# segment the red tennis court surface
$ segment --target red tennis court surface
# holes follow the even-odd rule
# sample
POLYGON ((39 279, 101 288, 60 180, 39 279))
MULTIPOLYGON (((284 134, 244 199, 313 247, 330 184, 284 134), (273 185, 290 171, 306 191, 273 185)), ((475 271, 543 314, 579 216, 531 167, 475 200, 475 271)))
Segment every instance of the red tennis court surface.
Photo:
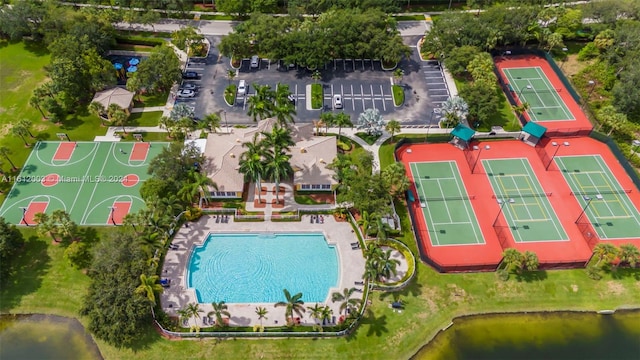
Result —
MULTIPOLYGON (((545 59, 534 55, 523 55, 521 56, 495 57, 494 62, 504 83, 508 83, 507 77, 503 69, 508 68, 528 68, 537 67, 541 68, 544 74, 554 87, 561 90, 558 95, 574 116, 576 120, 558 121, 548 121, 541 124, 548 129, 548 134, 588 135, 593 128, 593 126, 581 109, 580 106, 571 95, 551 66, 545 59)), ((520 104, 520 99, 515 95, 516 100, 520 104)), ((528 121, 530 120, 527 114, 524 114, 528 121)), ((517 92, 519 89, 513 89, 517 92)))
MULTIPOLYGON (((465 156, 465 153, 449 144, 422 144, 402 145, 396 152, 396 158, 404 164, 409 178, 413 181, 409 163, 417 162, 456 161, 467 193, 475 195, 475 199, 470 200, 486 244, 439 246, 433 246, 429 238, 429 232, 418 201, 410 202, 409 208, 422 258, 442 271, 461 271, 494 270, 501 260, 503 250, 512 247, 522 252, 527 251, 535 252, 539 259, 541 268, 581 267, 588 261, 592 253, 592 248, 600 241, 612 242, 616 245, 631 242, 640 247, 640 233, 637 239, 615 240, 602 240, 585 236, 575 222, 583 210, 560 171, 552 165, 546 172, 547 159, 551 158, 557 148, 549 142, 537 149, 517 140, 509 140, 470 144, 483 148, 485 144, 489 144, 491 149, 482 151, 471 151, 471 156, 465 156), (472 175, 470 159, 476 160, 479 152, 481 159, 503 159, 516 158, 528 161, 545 193, 551 193, 548 199, 568 236, 569 241, 515 242, 510 232, 501 232, 501 237, 493 226, 496 218, 499 224, 504 223, 505 219, 496 200, 488 177, 480 160, 472 175), (542 159, 547 152, 547 158, 542 159)), ((563 146, 556 156, 565 156, 591 154, 598 154, 602 156, 623 188, 635 189, 630 195, 633 204, 640 210, 640 194, 606 145, 590 138, 571 138, 569 139, 552 139, 556 143, 570 142, 570 146, 563 146)))
POLYGON ((150 145, 149 143, 145 142, 139 142, 134 144, 133 148, 130 155, 130 160, 133 161, 143 161, 147 158, 150 145))
POLYGON ((76 142, 60 142, 56 151, 53 157, 53 160, 62 161, 68 161, 71 157, 74 150, 76 146, 76 142))
POLYGON ((25 221, 30 225, 35 224, 37 223, 34 218, 37 213, 44 213, 49 203, 47 202, 31 202, 25 212, 24 217, 25 221))

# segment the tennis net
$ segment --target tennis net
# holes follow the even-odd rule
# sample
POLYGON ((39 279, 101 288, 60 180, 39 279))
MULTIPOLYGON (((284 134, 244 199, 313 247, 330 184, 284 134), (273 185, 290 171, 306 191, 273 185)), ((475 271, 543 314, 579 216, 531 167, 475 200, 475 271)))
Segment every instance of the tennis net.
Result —
POLYGON ((492 195, 492 199, 500 199, 521 198, 537 198, 548 197, 552 196, 553 192, 546 192, 548 193, 534 194, 524 194, 520 193, 514 194, 502 194, 492 195))
POLYGON ((460 196, 452 197, 438 198, 430 197, 424 198, 422 197, 418 200, 420 200, 420 202, 439 201, 443 201, 464 200, 473 200, 477 197, 474 195, 471 195, 467 196, 460 196))
POLYGON ((599 195, 616 194, 628 194, 632 192, 632 189, 622 189, 620 190, 607 190, 603 191, 585 192, 571 192, 570 195, 574 196, 578 196, 582 197, 586 196, 591 197, 595 197, 599 195))

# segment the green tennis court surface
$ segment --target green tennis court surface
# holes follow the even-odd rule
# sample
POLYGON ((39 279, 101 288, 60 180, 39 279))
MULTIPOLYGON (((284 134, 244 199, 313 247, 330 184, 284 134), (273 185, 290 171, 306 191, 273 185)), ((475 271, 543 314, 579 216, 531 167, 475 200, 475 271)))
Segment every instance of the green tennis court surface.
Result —
POLYGON ((483 244, 484 240, 470 201, 474 197, 467 194, 455 161, 439 162, 409 163, 415 183, 417 194, 428 229, 430 240, 433 246, 452 245, 483 244))
POLYGON ((556 157, 554 161, 561 171, 565 179, 571 188, 575 197, 585 211, 576 221, 584 220, 585 214, 600 239, 613 239, 636 238, 640 237, 640 213, 631 201, 627 193, 631 191, 623 189, 600 155, 589 155, 587 156, 568 156, 556 157))
POLYGON ((514 242, 568 241, 568 237, 554 211, 547 197, 552 195, 543 191, 527 159, 514 159, 482 160, 483 167, 486 171, 495 195, 495 200, 500 203, 502 213, 513 236, 514 242))
POLYGON ((0 215, 12 224, 34 225, 34 214, 41 212, 51 214, 54 210, 61 209, 69 213, 72 220, 80 225, 105 225, 120 224, 127 213, 136 212, 145 206, 139 194, 140 185, 148 178, 147 171, 150 160, 160 153, 167 143, 121 142, 39 142, 32 151, 0 210, 0 215))
POLYGON ((575 120, 574 116, 559 95, 560 89, 554 88, 540 67, 531 67, 529 68, 504 68, 503 70, 508 80, 510 89, 521 101, 527 103, 531 106, 527 112, 531 120, 535 122, 550 121, 560 121, 575 120))

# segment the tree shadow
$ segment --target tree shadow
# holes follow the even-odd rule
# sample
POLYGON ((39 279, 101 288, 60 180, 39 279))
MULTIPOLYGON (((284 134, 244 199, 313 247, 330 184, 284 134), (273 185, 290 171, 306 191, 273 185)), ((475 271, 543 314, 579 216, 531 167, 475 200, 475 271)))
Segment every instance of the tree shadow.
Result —
POLYGON ((631 277, 637 281, 640 281, 640 269, 636 268, 613 268, 610 272, 612 278, 617 280, 631 277))
POLYGON ((23 250, 13 258, 12 275, 6 279, 2 279, 3 284, 0 293, 0 308, 4 312, 8 312, 20 303, 23 296, 29 295, 41 287, 43 277, 51 266, 50 263, 51 259, 47 252, 48 246, 48 240, 33 236, 26 240, 23 250))
POLYGON ((80 114, 73 114, 72 116, 65 119, 60 127, 61 130, 72 130, 84 124, 84 122, 78 115, 80 114))
POLYGON ((42 42, 38 42, 26 40, 24 40, 24 48, 35 55, 40 56, 45 56, 49 54, 49 52, 46 46, 42 42))
POLYGON ((370 314, 370 315, 362 319, 361 322, 362 325, 369 325, 366 336, 375 336, 379 337, 383 335, 383 333, 388 333, 389 331, 387 327, 387 315, 383 315, 376 318, 374 314, 370 314))
POLYGON ((384 301, 390 301, 395 302, 406 298, 413 297, 418 297, 422 295, 423 291, 422 289, 423 285, 415 281, 417 274, 417 272, 409 285, 402 289, 397 291, 392 291, 382 292, 379 297, 379 300, 384 301))
POLYGON ((530 283, 534 281, 541 281, 547 279, 548 276, 546 271, 544 270, 541 270, 537 271, 525 271, 519 274, 516 273, 515 276, 517 281, 520 282, 524 281, 525 282, 530 283))

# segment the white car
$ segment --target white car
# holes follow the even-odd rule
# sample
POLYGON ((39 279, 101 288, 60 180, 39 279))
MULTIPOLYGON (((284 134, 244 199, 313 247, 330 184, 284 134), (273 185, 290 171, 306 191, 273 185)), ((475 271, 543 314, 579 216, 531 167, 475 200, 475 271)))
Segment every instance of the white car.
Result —
POLYGON ((342 109, 343 105, 342 101, 342 97, 340 94, 336 94, 333 98, 333 104, 335 109, 342 109))
POLYGON ((244 80, 240 80, 239 83, 237 90, 237 95, 240 96, 244 96, 246 92, 246 81, 244 80))
POLYGON ((192 83, 183 83, 181 89, 182 90, 194 90, 194 91, 198 89, 198 86, 196 84, 192 83))
POLYGON ((195 97, 195 92, 194 90, 184 89, 179 91, 178 92, 178 97, 183 98, 191 98, 195 97))
POLYGON ((258 68, 259 66, 259 57, 256 55, 255 55, 251 57, 250 64, 251 68, 258 68))

